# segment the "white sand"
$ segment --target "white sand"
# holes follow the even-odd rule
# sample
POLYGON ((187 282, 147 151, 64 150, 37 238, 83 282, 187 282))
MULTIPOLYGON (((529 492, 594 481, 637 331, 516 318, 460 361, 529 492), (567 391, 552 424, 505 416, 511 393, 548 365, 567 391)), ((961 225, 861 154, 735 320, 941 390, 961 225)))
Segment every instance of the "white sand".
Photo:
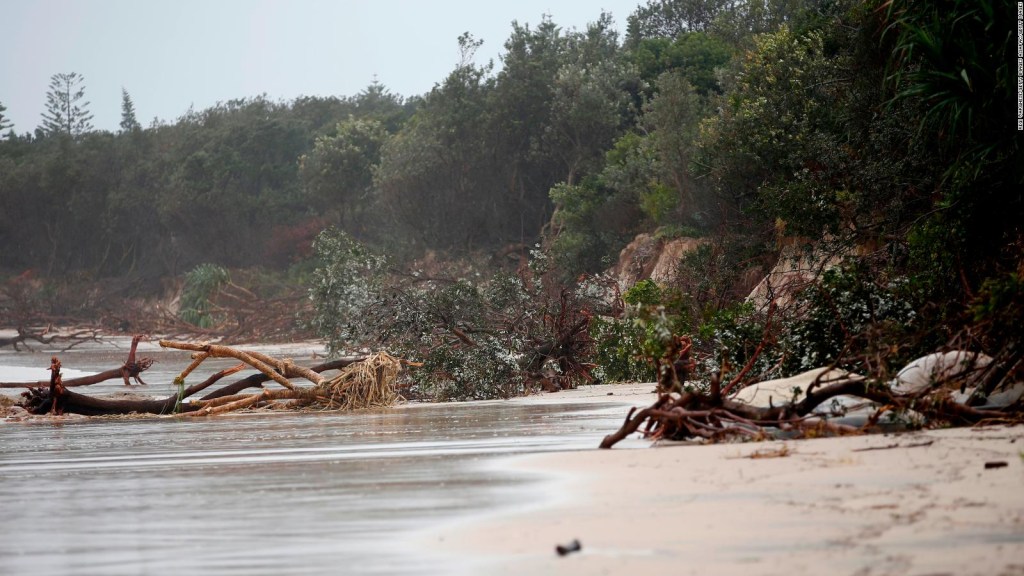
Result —
POLYGON ((855 575, 1024 574, 1024 426, 1008 428, 962 429, 796 441, 703 446, 673 446, 636 450, 601 450, 528 456, 506 461, 509 467, 543 474, 550 481, 537 490, 539 496, 553 494, 543 505, 446 527, 429 538, 435 550, 460 558, 468 573, 507 574, 716 574, 855 575), (553 547, 579 538, 583 551, 559 558, 553 547), (778 451, 784 444, 788 456, 750 459, 754 451, 778 451), (985 462, 1006 461, 1007 467, 985 470, 985 462))

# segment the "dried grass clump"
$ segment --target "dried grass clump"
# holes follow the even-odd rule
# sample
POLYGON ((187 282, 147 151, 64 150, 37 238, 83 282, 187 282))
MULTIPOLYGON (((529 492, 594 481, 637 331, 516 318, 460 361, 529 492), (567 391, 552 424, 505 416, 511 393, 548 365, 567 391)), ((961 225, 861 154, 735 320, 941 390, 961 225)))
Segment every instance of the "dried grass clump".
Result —
POLYGON ((364 361, 355 363, 343 369, 339 375, 316 385, 314 395, 318 404, 322 404, 325 408, 348 410, 391 406, 403 400, 396 388, 397 378, 402 368, 400 360, 382 352, 371 355, 364 361))

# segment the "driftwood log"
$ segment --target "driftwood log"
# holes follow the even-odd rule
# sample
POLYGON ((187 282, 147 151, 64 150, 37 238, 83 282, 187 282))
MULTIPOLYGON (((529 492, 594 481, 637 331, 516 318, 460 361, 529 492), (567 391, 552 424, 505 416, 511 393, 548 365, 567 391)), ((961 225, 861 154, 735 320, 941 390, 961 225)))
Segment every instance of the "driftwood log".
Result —
POLYGON ((395 380, 403 362, 384 354, 337 359, 310 367, 298 366, 288 359, 279 359, 263 354, 214 344, 167 341, 160 341, 161 347, 192 352, 192 362, 174 379, 179 391, 164 399, 99 398, 68 390, 72 386, 83 386, 120 378, 128 385, 130 377, 144 385, 139 375, 154 363, 151 358, 136 358, 137 347, 141 337, 135 336, 127 360, 121 367, 90 376, 63 380, 60 373, 61 365, 56 355, 51 361, 51 377, 49 381, 22 383, 0 383, 3 388, 27 388, 20 404, 32 414, 51 414, 74 413, 88 415, 109 415, 134 413, 194 415, 212 415, 245 408, 287 404, 291 406, 318 406, 324 408, 353 408, 388 405, 400 398, 395 389, 395 380), (205 359, 212 358, 237 358, 241 363, 211 375, 202 382, 185 387, 185 380, 205 359), (194 401, 189 399, 248 366, 260 372, 224 386, 194 401), (280 385, 280 389, 263 388, 259 392, 244 394, 245 390, 269 383, 280 385), (340 370, 338 375, 329 378, 322 373, 340 370), (305 379, 305 385, 292 382, 297 378, 305 379))

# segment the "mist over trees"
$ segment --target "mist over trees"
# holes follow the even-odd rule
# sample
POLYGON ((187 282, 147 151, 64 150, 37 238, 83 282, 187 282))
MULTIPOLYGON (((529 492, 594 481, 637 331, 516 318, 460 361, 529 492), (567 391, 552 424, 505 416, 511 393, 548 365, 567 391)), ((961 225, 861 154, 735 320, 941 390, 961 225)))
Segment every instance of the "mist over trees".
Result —
POLYGON ((859 255, 857 282, 877 282, 917 313, 913 321, 943 326, 947 336, 983 294, 995 299, 1019 291, 1024 218, 1019 133, 1015 131, 1012 6, 1007 0, 955 1, 944 8, 907 0, 881 2, 769 0, 726 2, 651 0, 628 16, 626 37, 620 37, 609 14, 598 14, 587 28, 566 30, 544 16, 536 24, 513 23, 500 61, 479 66, 472 58, 479 43, 470 33, 458 38, 461 62, 426 95, 400 96, 375 83, 355 96, 302 98, 280 103, 255 95, 142 127, 127 90, 122 90, 122 123, 117 134, 91 129, 84 79, 75 73, 54 75, 42 124, 35 134, 9 135, 0 145, 0 272, 145 279, 144 286, 203 264, 284 269, 305 261, 315 234, 332 225, 350 238, 401 261, 432 252, 451 257, 539 247, 563 280, 608 269, 622 248, 641 231, 663 238, 702 237, 704 246, 679 264, 679 276, 663 300, 692 331, 739 301, 746 287, 740 279, 777 261, 784 243, 859 255))

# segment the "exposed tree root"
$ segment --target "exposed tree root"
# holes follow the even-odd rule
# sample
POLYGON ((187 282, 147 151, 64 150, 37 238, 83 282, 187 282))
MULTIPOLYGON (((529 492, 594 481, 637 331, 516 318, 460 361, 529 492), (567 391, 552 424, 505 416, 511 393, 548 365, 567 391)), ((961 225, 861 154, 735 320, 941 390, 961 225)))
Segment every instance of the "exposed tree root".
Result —
POLYGON ((619 430, 605 437, 599 447, 608 449, 640 429, 645 438, 678 440, 697 439, 716 441, 733 437, 764 438, 773 429, 804 435, 836 435, 858 433, 875 426, 883 412, 915 412, 931 422, 968 425, 994 420, 1020 422, 1024 419, 1020 401, 1001 409, 982 409, 958 402, 941 391, 963 381, 966 371, 954 371, 916 394, 897 394, 885 382, 875 382, 858 375, 843 373, 838 377, 825 378, 831 371, 825 370, 806 388, 810 391, 801 399, 765 407, 738 401, 735 397, 742 374, 723 387, 717 374, 712 379, 709 392, 694 391, 661 393, 654 404, 644 409, 632 408, 619 430), (838 396, 852 396, 873 402, 880 406, 864 426, 856 427, 831 422, 815 413, 815 409, 838 396))

